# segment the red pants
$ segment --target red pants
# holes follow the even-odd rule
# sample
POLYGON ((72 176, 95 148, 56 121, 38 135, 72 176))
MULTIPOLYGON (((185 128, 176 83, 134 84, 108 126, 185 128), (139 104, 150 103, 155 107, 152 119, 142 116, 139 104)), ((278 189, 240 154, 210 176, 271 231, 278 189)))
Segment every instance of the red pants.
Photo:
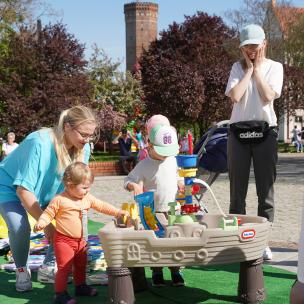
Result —
POLYGON ((73 264, 73 272, 74 284, 77 286, 85 283, 86 279, 86 275, 87 255, 86 242, 83 238, 75 239, 64 235, 56 231, 54 237, 54 248, 58 270, 56 274, 55 283, 55 292, 57 293, 62 292, 67 290, 68 277, 71 272, 73 264))

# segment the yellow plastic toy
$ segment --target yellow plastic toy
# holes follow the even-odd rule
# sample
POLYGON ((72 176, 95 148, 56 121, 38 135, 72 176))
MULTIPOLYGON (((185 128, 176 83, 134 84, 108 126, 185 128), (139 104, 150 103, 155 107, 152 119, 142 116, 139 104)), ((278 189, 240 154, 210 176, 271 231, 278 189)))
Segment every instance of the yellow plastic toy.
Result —
POLYGON ((148 226, 153 230, 155 231, 158 230, 157 222, 156 221, 153 214, 152 213, 152 209, 150 207, 146 207, 145 205, 144 210, 144 217, 148 226))
POLYGON ((185 202, 185 194, 183 193, 178 192, 176 196, 176 201, 180 203, 182 206, 185 202))
POLYGON ((195 177, 196 175, 197 168, 191 168, 189 169, 179 169, 178 172, 180 177, 195 177))
MULTIPOLYGON (((139 221, 139 214, 138 207, 136 203, 123 203, 121 209, 124 210, 128 211, 130 216, 131 223, 130 224, 135 226, 136 231, 138 229, 139 221)), ((127 222, 129 217, 125 216, 124 215, 123 220, 124 225, 125 225, 129 226, 127 222)))

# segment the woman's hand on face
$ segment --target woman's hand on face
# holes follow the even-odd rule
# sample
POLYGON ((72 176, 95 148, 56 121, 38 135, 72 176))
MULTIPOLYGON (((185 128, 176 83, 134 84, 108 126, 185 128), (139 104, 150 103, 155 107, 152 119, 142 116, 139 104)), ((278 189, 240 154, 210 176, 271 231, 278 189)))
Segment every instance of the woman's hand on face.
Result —
POLYGON ((245 50, 243 49, 245 48, 241 48, 241 51, 243 55, 246 62, 247 67, 247 71, 248 70, 252 72, 254 67, 253 63, 248 56, 245 50))
POLYGON ((257 72, 258 72, 261 65, 265 58, 265 44, 263 43, 259 49, 257 51, 256 57, 254 63, 254 71, 257 72))
POLYGON ((53 238, 55 230, 55 226, 54 228, 53 224, 50 224, 44 228, 45 237, 47 238, 50 243, 53 243, 53 238))

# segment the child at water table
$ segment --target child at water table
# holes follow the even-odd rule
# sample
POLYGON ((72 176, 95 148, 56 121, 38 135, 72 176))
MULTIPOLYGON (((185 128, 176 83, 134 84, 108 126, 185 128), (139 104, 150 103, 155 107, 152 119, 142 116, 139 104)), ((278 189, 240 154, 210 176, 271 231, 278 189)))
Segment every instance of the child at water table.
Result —
MULTIPOLYGON (((169 209, 168 203, 175 201, 175 199, 178 188, 177 163, 175 156, 178 154, 179 148, 176 132, 173 127, 163 124, 156 124, 150 131, 148 135, 150 141, 148 150, 149 152, 149 156, 137 164, 137 165, 129 174, 125 179, 124 187, 129 191, 133 191, 135 196, 144 192, 145 191, 154 191, 154 207, 156 213, 163 213, 167 216, 169 209)), ((152 270, 152 285, 156 287, 166 286, 163 276, 162 268, 154 268, 152 270)), ((170 267, 172 282, 172 286, 184 286, 184 280, 180 271, 180 267, 170 267)))
POLYGON ((75 162, 67 167, 63 177, 63 181, 65 188, 64 192, 56 196, 50 203, 38 220, 34 228, 34 232, 44 229, 55 217, 56 221, 56 231, 54 237, 54 247, 58 269, 55 280, 55 299, 54 303, 61 304, 73 304, 77 302, 68 294, 67 289, 68 278, 73 263, 73 275, 75 287, 75 296, 97 296, 97 290, 86 285, 86 269, 87 259, 86 242, 84 239, 84 232, 82 219, 82 215, 91 208, 102 213, 118 217, 128 215, 128 211, 120 210, 109 204, 99 200, 89 193, 94 177, 91 171, 87 165, 81 162, 75 162))

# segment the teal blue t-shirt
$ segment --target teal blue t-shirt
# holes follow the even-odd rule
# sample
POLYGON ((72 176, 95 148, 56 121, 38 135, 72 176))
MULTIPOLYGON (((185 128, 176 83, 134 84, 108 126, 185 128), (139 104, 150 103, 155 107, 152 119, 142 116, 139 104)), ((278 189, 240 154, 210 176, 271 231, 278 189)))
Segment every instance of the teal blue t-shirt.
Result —
MULTIPOLYGON (((46 206, 55 195, 63 191, 64 187, 62 183, 62 174, 58 174, 57 169, 58 163, 54 145, 51 138, 50 129, 43 129, 29 134, 14 151, 7 156, 0 164, 0 203, 19 200, 19 199, 16 193, 16 187, 21 186, 35 194, 36 197, 41 206, 46 206)), ((86 144, 84 148, 85 150, 83 162, 87 164, 89 160, 90 150, 89 144, 86 144)))

